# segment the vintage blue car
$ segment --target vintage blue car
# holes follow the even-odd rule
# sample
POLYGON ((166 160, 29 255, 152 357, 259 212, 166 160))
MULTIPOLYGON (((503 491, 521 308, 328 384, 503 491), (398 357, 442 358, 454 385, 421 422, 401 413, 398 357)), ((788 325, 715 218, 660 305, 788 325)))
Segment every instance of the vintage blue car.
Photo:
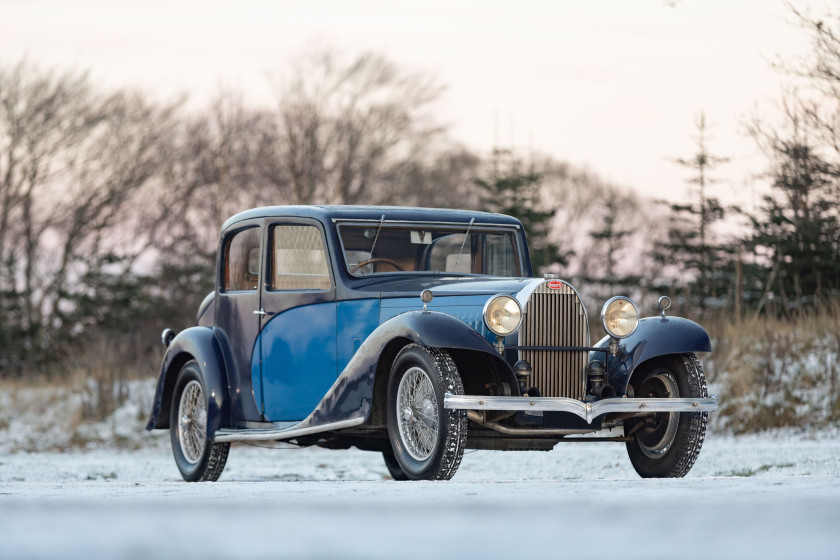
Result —
POLYGON ((336 206, 278 206, 247 210, 226 220, 219 241, 215 288, 198 309, 197 325, 175 335, 169 328, 162 335, 166 350, 147 429, 169 429, 176 463, 185 481, 217 480, 225 465, 231 441, 277 441, 339 449, 352 447, 382 453, 389 472, 397 480, 450 479, 459 467, 465 448, 501 450, 549 450, 562 441, 624 441, 633 466, 642 477, 682 477, 692 468, 702 445, 709 411, 717 410, 717 399, 708 395, 703 371, 695 353, 710 351, 710 339, 704 328, 686 319, 666 316, 668 298, 660 298, 661 315, 640 320, 635 304, 626 297, 613 297, 601 309, 601 324, 608 335, 592 345, 587 312, 575 287, 552 276, 534 278, 522 224, 511 216, 444 209, 336 206))

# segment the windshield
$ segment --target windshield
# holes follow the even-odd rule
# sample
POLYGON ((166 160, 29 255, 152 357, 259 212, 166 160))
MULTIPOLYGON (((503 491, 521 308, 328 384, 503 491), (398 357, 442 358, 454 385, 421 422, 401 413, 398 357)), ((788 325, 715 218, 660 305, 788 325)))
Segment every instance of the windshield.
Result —
POLYGON ((451 275, 488 275, 506 277, 521 277, 521 269, 516 247, 514 231, 475 226, 471 224, 460 226, 421 224, 390 224, 384 221, 365 224, 340 224, 338 229, 342 244, 347 269, 353 276, 364 276, 381 273, 410 272, 437 273, 451 275))

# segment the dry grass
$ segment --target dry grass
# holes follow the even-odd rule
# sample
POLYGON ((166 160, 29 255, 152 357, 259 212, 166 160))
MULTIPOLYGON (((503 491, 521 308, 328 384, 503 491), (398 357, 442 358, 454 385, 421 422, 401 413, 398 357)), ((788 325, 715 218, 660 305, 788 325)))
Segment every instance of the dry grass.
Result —
POLYGON ((7 440, 0 448, 23 451, 56 450, 103 445, 122 447, 134 447, 142 443, 144 426, 151 408, 151 399, 159 365, 160 354, 136 359, 127 341, 112 341, 92 343, 84 349, 80 348, 64 362, 63 367, 35 373, 22 377, 0 380, 0 438, 7 440))
POLYGON ((721 408, 715 422, 717 427, 739 433, 760 431, 773 428, 793 426, 817 428, 840 421, 840 395, 838 391, 838 362, 840 358, 840 304, 835 302, 819 309, 787 319, 750 316, 743 319, 728 318, 712 323, 712 334, 715 342, 713 354, 706 359, 709 380, 721 398, 721 408))

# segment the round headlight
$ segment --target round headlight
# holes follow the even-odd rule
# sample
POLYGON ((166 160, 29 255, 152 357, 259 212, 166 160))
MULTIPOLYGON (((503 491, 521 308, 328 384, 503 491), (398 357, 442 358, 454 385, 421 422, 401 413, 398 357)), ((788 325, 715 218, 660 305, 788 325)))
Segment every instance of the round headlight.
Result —
POLYGON ((483 313, 484 319, 487 326, 493 333, 499 336, 507 336, 517 331, 521 325, 522 317, 522 311, 521 307, 516 299, 506 295, 497 295, 490 299, 485 305, 483 313))
POLYGON ((609 335, 615 338, 624 338, 630 335, 636 330, 639 321, 639 317, 637 309, 633 302, 626 297, 618 296, 607 301, 602 309, 601 316, 602 325, 609 335))

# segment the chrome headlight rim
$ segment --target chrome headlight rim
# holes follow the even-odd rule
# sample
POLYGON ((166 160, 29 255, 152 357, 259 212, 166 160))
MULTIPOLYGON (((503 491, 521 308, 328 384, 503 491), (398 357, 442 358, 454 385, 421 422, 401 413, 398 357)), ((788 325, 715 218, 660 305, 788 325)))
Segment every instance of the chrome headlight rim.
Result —
POLYGON ((601 310, 601 322, 602 326, 609 336, 613 338, 620 339, 626 338, 632 335, 637 329, 639 325, 640 318, 638 309, 635 303, 627 296, 615 296, 606 301, 601 310), (631 305, 635 315, 635 324, 630 332, 620 335, 616 334, 609 329, 607 325, 607 312, 611 305, 618 301, 625 301, 631 305))
POLYGON ((517 332, 521 327, 523 319, 523 313, 522 306, 516 298, 507 294, 496 294, 487 300, 483 308, 482 315, 485 324, 490 331, 497 336, 504 337, 511 335, 517 332), (488 312, 494 302, 498 302, 500 300, 509 300, 515 304, 518 310, 519 316, 518 322, 514 328, 508 332, 498 331, 493 327, 488 319, 488 312))

